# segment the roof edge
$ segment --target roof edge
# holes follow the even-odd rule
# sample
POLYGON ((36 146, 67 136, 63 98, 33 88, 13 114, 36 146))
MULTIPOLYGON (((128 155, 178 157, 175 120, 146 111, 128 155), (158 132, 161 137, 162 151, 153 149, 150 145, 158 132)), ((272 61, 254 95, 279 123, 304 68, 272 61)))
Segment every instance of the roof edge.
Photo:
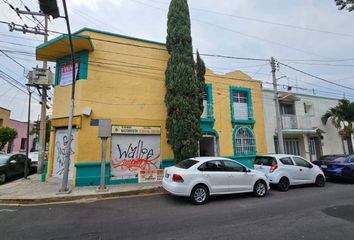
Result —
POLYGON ((73 35, 79 34, 80 33, 84 31, 88 31, 92 32, 99 33, 116 37, 119 37, 133 40, 142 41, 148 43, 156 44, 158 45, 165 46, 166 44, 164 43, 153 41, 145 39, 133 37, 125 35, 115 33, 111 32, 94 29, 92 28, 84 27, 73 33, 73 35))

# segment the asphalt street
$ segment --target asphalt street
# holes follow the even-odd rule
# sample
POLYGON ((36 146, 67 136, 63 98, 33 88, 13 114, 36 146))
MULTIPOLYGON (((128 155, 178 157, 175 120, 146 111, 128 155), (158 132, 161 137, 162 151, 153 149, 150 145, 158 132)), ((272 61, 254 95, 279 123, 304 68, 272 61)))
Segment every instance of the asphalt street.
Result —
POLYGON ((354 184, 330 182, 323 189, 312 186, 290 188, 289 192, 280 192, 272 189, 265 198, 256 198, 251 194, 243 194, 213 197, 206 205, 198 206, 192 205, 188 199, 176 197, 166 194, 115 199, 98 201, 28 207, 14 207, 0 206, 0 239, 90 239, 212 239, 297 239, 332 239, 354 239, 354 184))

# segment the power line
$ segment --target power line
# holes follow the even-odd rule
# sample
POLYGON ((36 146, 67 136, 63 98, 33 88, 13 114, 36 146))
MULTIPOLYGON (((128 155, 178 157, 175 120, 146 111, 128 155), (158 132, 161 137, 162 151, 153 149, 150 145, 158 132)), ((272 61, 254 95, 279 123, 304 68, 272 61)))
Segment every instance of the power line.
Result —
POLYGON ((347 86, 342 85, 334 82, 332 82, 323 78, 315 76, 315 75, 305 72, 296 68, 290 66, 286 64, 279 62, 279 64, 289 68, 293 70, 309 76, 314 78, 325 82, 330 84, 338 86, 344 88, 352 90, 354 90, 354 88, 347 86))

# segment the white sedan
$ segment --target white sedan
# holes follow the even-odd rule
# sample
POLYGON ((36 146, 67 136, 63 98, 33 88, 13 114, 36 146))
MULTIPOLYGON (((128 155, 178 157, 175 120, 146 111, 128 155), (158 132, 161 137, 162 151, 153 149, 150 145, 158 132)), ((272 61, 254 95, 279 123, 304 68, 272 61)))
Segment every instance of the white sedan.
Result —
POLYGON ((258 197, 264 197, 269 189, 269 181, 264 173, 249 169, 243 165, 231 159, 216 157, 197 157, 184 160, 172 167, 165 167, 163 181, 163 188, 167 191, 174 195, 181 196, 189 196, 194 204, 204 204, 210 195, 226 194, 252 192, 258 197))

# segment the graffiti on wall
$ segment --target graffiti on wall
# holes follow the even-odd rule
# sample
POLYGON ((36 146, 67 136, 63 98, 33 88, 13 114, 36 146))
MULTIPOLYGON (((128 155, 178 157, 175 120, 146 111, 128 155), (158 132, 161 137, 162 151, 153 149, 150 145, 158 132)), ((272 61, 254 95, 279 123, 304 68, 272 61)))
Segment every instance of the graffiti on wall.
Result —
MULTIPOLYGON (((58 129, 56 130, 55 141, 55 145, 53 163, 53 169, 52 176, 54 177, 61 178, 63 177, 65 162, 66 148, 68 144, 67 131, 67 129, 58 129)), ((75 138, 76 130, 73 130, 71 137, 71 142, 70 159, 69 174, 69 178, 72 179, 72 176, 74 164, 74 154, 75 138)))
POLYGON ((160 135, 112 135, 111 158, 111 177, 114 179, 123 179, 138 178, 139 172, 142 170, 150 171, 154 170, 159 169, 160 163, 160 135))

